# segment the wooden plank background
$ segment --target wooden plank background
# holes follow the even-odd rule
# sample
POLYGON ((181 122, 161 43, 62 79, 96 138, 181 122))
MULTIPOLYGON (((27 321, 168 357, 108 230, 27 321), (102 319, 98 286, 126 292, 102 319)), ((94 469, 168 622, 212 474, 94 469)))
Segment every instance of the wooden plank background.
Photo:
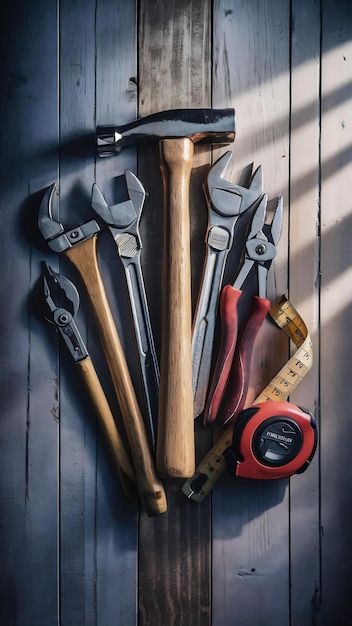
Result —
MULTIPOLYGON (((2 226, 0 324, 0 623, 4 626, 142 626, 146 625, 203 626, 347 626, 351 623, 350 564, 352 523, 350 453, 352 435, 350 378, 351 260, 351 193, 352 6, 345 0, 266 0, 262 2, 233 0, 94 0, 40 0, 24 3, 14 0, 1 6, 1 70, 0 213, 2 226), (75 281, 82 299, 77 321, 118 422, 121 418, 81 283, 68 261, 49 251, 37 230, 37 212, 45 188, 56 180, 60 186, 60 219, 68 228, 93 218, 90 200, 92 183, 97 181, 110 203, 115 199, 116 179, 128 168, 138 174, 148 194, 141 222, 143 268, 157 350, 160 355, 162 210, 161 180, 155 147, 127 149, 114 159, 96 159, 93 133, 97 124, 124 124, 140 116, 170 108, 236 108, 237 134, 234 145, 213 149, 197 146, 191 185, 192 300, 195 305, 202 270, 207 209, 202 187, 210 163, 229 148, 234 154, 229 175, 236 182, 251 163, 263 166, 265 189, 270 198, 284 195, 285 221, 277 256, 269 274, 269 298, 287 294, 306 322, 313 342, 314 362, 312 370, 290 399, 314 412, 321 432, 318 451, 308 472, 288 480, 269 482, 236 480, 225 474, 201 506, 187 500, 181 491, 183 479, 165 481, 169 511, 156 519, 147 517, 137 501, 125 499, 94 414, 71 360, 51 327, 42 318, 39 283, 43 259, 75 281)), ((141 392, 123 275, 110 234, 104 231, 99 238, 99 263, 139 399, 141 392)), ((255 345, 249 402, 277 371, 294 347, 268 322, 255 345)), ((217 435, 196 421, 196 457, 200 461, 217 435)), ((230 254, 224 280, 232 280, 238 258, 236 251, 230 254)))

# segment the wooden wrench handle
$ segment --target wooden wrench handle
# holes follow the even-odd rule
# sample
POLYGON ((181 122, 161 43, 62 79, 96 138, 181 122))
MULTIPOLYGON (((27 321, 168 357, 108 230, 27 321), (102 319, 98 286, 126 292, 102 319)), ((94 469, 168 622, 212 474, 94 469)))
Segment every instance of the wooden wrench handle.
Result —
POLYGON ((160 140, 160 166, 163 180, 164 196, 164 222, 162 300, 162 328, 159 405, 156 455, 158 474, 163 477, 189 477, 193 475, 195 467, 193 394, 192 385, 191 328, 192 322, 190 263, 190 238, 189 187, 193 158, 193 142, 188 138, 160 140))
POLYGON ((90 357, 89 356, 84 359, 75 363, 79 370, 89 395, 109 447, 123 487, 127 496, 131 495, 129 490, 128 481, 135 481, 135 474, 130 457, 121 438, 109 405, 97 374, 90 357))
POLYGON ((78 271, 85 286, 95 318, 101 341, 116 393, 125 427, 131 451, 139 494, 144 504, 146 512, 149 516, 157 515, 166 511, 167 507, 165 491, 161 482, 156 474, 151 449, 142 415, 139 408, 138 403, 120 339, 115 325, 99 270, 97 256, 97 236, 95 235, 66 250, 65 253, 78 271))

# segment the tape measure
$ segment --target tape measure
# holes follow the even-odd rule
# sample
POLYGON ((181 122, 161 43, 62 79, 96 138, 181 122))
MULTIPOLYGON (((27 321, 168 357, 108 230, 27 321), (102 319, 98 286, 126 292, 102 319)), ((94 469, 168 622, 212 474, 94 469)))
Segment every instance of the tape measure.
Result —
MULTIPOLYGON (((313 355, 312 344, 306 325, 296 310, 286 297, 282 296, 278 301, 272 304, 269 313, 273 320, 293 342, 297 348, 294 354, 255 400, 253 406, 245 410, 237 428, 244 428, 243 424, 248 424, 251 417, 257 414, 257 423, 251 425, 251 437, 247 434, 242 440, 243 449, 239 451, 240 456, 234 462, 233 470, 236 475, 244 475, 242 471, 255 478, 283 477, 304 469, 305 463, 309 463, 316 446, 316 427, 313 416, 298 407, 287 402, 287 398, 303 379, 312 366, 313 355), (294 438, 295 444, 279 460, 277 456, 275 467, 274 457, 278 449, 274 444, 275 434, 282 435, 279 424, 289 420, 295 434, 294 438), (273 419, 273 428, 268 430, 272 435, 264 435, 269 419, 273 419), (247 458, 247 463, 239 470, 240 462, 247 458), (249 415, 247 411, 255 409, 256 413, 249 415), (268 408, 264 409, 264 403, 268 403, 268 408), (303 450, 303 437, 305 437, 303 450)), ((200 503, 210 491, 226 467, 226 459, 231 453, 234 429, 237 424, 236 420, 223 434, 197 467, 195 474, 184 483, 182 491, 188 498, 200 503)), ((227 458, 229 465, 231 460, 227 458)))
POLYGON ((290 476, 296 473, 302 473, 309 465, 315 453, 317 442, 317 429, 314 417, 310 412, 289 402, 267 402, 257 404, 241 412, 234 425, 232 441, 232 446, 223 452, 228 470, 236 476, 255 479, 276 479, 290 476))

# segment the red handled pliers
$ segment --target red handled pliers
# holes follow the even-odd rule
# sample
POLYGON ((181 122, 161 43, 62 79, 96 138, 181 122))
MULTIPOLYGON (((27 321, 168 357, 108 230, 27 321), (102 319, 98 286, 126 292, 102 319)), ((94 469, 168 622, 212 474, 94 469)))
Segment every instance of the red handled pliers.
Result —
POLYGON ((220 294, 221 340, 220 348, 211 381, 204 411, 204 424, 211 424, 217 418, 223 426, 228 426, 235 418, 244 406, 248 390, 250 365, 253 346, 255 338, 265 319, 270 307, 270 300, 266 299, 267 283, 267 275, 271 264, 276 255, 276 247, 281 235, 283 218, 283 198, 279 197, 271 224, 265 224, 267 209, 268 195, 264 194, 249 223, 247 238, 243 258, 234 284, 224 286, 220 294), (237 306, 242 293, 242 287, 254 266, 257 274, 258 294, 252 297, 251 310, 238 334, 238 313, 237 306))

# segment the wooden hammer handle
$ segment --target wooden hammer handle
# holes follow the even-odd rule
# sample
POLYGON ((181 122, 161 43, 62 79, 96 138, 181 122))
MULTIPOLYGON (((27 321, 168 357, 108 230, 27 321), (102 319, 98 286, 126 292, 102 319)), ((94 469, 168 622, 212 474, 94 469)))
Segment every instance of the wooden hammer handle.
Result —
POLYGON ((193 157, 193 142, 188 138, 160 140, 160 166, 163 180, 164 194, 164 221, 162 303, 162 329, 159 406, 156 457, 158 474, 163 477, 191 477, 195 470, 194 418, 192 382, 191 334, 192 316, 190 260, 190 237, 189 188, 193 157))
POLYGON ((166 496, 162 483, 156 474, 151 449, 142 415, 139 408, 138 403, 121 343, 109 305, 98 265, 96 244, 97 236, 89 238, 66 250, 65 253, 78 271, 86 288, 96 322, 105 355, 121 411, 132 456, 139 494, 144 504, 147 515, 152 516, 163 513, 167 510, 166 496))
POLYGON ((119 434, 114 418, 97 374, 90 357, 89 356, 84 359, 75 363, 79 370, 92 403, 109 447, 119 476, 126 495, 130 496, 130 488, 129 481, 135 481, 135 474, 130 457, 119 434))

